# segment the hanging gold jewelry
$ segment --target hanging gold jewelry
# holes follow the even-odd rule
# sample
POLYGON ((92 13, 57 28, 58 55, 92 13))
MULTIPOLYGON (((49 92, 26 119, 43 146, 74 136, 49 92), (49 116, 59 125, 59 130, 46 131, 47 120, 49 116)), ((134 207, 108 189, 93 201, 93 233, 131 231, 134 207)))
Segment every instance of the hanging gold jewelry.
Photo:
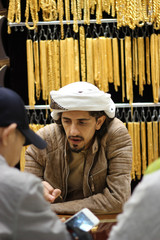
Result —
POLYGON ((159 159, 158 158, 159 155, 158 154, 158 122, 157 121, 153 121, 153 160, 159 159))
POLYGON ((100 78, 101 76, 100 81, 100 87, 102 91, 107 92, 109 91, 108 80, 108 74, 107 57, 107 53, 106 42, 106 38, 104 37, 99 37, 99 44, 100 60, 100 67, 101 69, 100 78))
POLYGON ((80 38, 79 36, 80 42, 80 52, 81 68, 81 73, 82 81, 86 81, 86 68, 85 53, 85 31, 83 26, 80 26, 79 30, 80 38))
POLYGON ((47 60, 48 76, 48 102, 50 105, 50 93, 49 95, 50 91, 52 91, 54 89, 54 85, 53 78, 54 77, 53 72, 53 41, 51 40, 47 40, 47 60))
POLYGON ((57 12, 56 1, 54 0, 39 0, 39 6, 42 10, 42 16, 44 21, 53 21, 57 19, 57 12))
POLYGON ((77 16, 78 20, 81 20, 82 15, 81 10, 81 0, 77 0, 77 16))
POLYGON ((131 48, 131 37, 127 36, 125 38, 125 58, 126 74, 126 92, 127 100, 128 98, 130 105, 133 101, 133 90, 132 73, 132 65, 131 48))
POLYGON ((141 147, 142 151, 141 149, 142 155, 142 174, 144 174, 147 166, 146 151, 146 127, 145 122, 141 122, 141 147))
POLYGON ((142 97, 143 95, 143 93, 145 81, 145 67, 144 63, 145 65, 144 60, 144 38, 142 37, 138 37, 138 59, 139 75, 139 93, 142 97))
POLYGON ((101 24, 102 14, 102 0, 97 0, 96 11, 96 22, 97 24, 101 24))
POLYGON ((149 40, 150 42, 149 37, 147 37, 145 38, 146 42, 146 69, 147 79, 147 83, 149 86, 151 82, 150 77, 151 72, 150 71, 150 44, 149 40))
POLYGON ((150 40, 151 48, 150 47, 151 55, 151 69, 152 83, 153 97, 154 103, 158 103, 159 84, 159 75, 158 58, 158 39, 156 34, 154 32, 151 36, 151 42, 150 40))
POLYGON ((66 64, 67 63, 66 54, 67 50, 66 49, 67 44, 66 43, 66 39, 62 40, 60 40, 60 65, 61 81, 61 85, 62 87, 66 85, 66 77, 67 79, 69 78, 66 64))
MULTIPOLYGON (((21 5, 20 0, 10 0, 9 3, 8 10, 8 14, 7 18, 8 22, 13 23, 15 19, 16 24, 17 23, 20 23, 21 19, 21 5)), ((11 29, 9 25, 8 26, 8 34, 12 33, 11 32, 11 29)))
POLYGON ((59 40, 53 40, 53 61, 54 69, 55 83, 54 81, 55 85, 55 90, 57 90, 61 87, 60 78, 60 44, 59 40))
POLYGON ((152 126, 152 122, 147 122, 147 138, 148 152, 148 167, 153 161, 153 137, 152 126))
POLYGON ((135 85, 138 85, 138 72, 139 74, 138 67, 138 53, 137 42, 137 38, 133 38, 133 80, 135 81, 135 85))
POLYGON ((63 4, 63 0, 58 0, 57 3, 57 11, 59 15, 59 19, 61 27, 61 39, 64 39, 64 33, 63 18, 64 13, 63 6, 64 8, 63 4))
POLYGON ((121 72, 122 86, 122 102, 124 102, 125 95, 125 91, 124 76, 124 39, 120 39, 120 47, 121 61, 121 72))
POLYGON ((69 0, 65 0, 65 17, 68 25, 69 23, 70 25, 70 5, 69 0))
POLYGON ((90 24, 90 9, 89 0, 84 0, 84 24, 90 24))
POLYGON ((98 38, 93 38, 92 42, 93 44, 93 60, 94 72, 93 70, 94 76, 94 82, 97 87, 99 87, 100 75, 100 60, 99 47, 99 43, 98 38))
POLYGON ((107 36, 106 41, 107 55, 108 71, 108 81, 109 83, 113 83, 113 62, 112 47, 112 39, 108 37, 107 36))
POLYGON ((76 39, 74 39, 74 74, 75 78, 74 76, 75 81, 80 81, 80 77, 79 62, 79 47, 78 40, 76 39))
POLYGON ((120 82, 119 67, 119 53, 118 44, 118 40, 117 38, 113 38, 112 40, 113 46, 113 69, 114 81, 114 85, 115 91, 118 91, 118 86, 120 86, 120 82))
POLYGON ((36 93, 36 97, 38 101, 40 98, 41 89, 40 80, 40 71, 39 56, 39 45, 37 40, 33 42, 34 58, 34 62, 35 69, 34 71, 35 79, 36 93))
POLYGON ((74 42, 73 38, 69 37, 71 38, 66 38, 66 46, 67 44, 66 51, 67 49, 66 54, 67 62, 66 62, 68 74, 68 80, 66 77, 66 84, 73 83, 74 81, 74 51, 73 40, 74 42))
POLYGON ((140 179, 141 177, 141 158, 140 143, 140 123, 138 122, 134 122, 134 144, 135 150, 134 148, 135 152, 135 168, 137 179, 140 179))
POLYGON ((33 108, 35 104, 35 98, 34 94, 35 84, 34 73, 33 56, 33 44, 31 39, 27 39, 26 43, 27 59, 27 66, 28 82, 28 93, 29 101, 29 105, 33 108))
POLYGON ((134 179, 135 179, 135 162, 136 164, 135 157, 136 157, 135 154, 135 148, 134 133, 134 127, 133 122, 128 122, 127 126, 129 134, 130 134, 132 142, 132 163, 131 178, 134 179))
POLYGON ((103 86, 102 85, 102 79, 104 79, 103 66, 103 60, 104 54, 103 56, 104 52, 104 44, 103 40, 105 40, 105 38, 103 37, 99 37, 97 38, 98 50, 98 57, 99 55, 98 60, 98 78, 99 76, 98 80, 97 85, 100 90, 102 90, 103 86))
POLYGON ((78 24, 77 20, 78 16, 77 9, 77 4, 76 0, 73 0, 73 22, 74 20, 73 27, 73 31, 77 33, 78 31, 78 24))
POLYGON ((47 64, 47 40, 40 40, 40 70, 41 78, 42 94, 42 99, 45 101, 49 100, 48 99, 48 81, 47 64))
POLYGON ((86 38, 86 59, 87 75, 87 82, 94 84, 93 71, 93 46, 92 42, 93 44, 93 39, 91 38, 86 38))
POLYGON ((26 0, 26 4, 25 15, 26 19, 25 20, 26 27, 30 30, 34 30, 36 27, 38 20, 39 22, 38 11, 38 5, 37 0, 26 0), (29 20, 29 15, 31 14, 31 17, 33 22, 33 26, 31 26, 28 24, 29 20), (29 13, 30 11, 30 14, 29 13))

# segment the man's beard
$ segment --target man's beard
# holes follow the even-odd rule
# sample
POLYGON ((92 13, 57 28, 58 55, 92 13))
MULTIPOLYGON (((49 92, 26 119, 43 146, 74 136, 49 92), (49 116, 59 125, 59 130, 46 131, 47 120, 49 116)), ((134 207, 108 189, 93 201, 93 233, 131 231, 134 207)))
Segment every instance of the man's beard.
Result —
POLYGON ((73 149, 74 145, 73 146, 72 148, 70 145, 69 143, 69 147, 72 152, 79 153, 86 148, 85 147, 84 145, 82 148, 78 149, 76 149, 77 145, 75 145, 75 149, 74 147, 73 149))
MULTIPOLYGON (((78 145, 77 144, 73 144, 73 146, 72 148, 70 144, 68 140, 70 150, 73 152, 78 153, 85 149, 85 145, 81 148, 77 149, 78 145)), ((83 137, 77 135, 77 136, 72 137, 74 136, 69 136, 68 139, 79 138, 80 140, 84 140, 83 137)))

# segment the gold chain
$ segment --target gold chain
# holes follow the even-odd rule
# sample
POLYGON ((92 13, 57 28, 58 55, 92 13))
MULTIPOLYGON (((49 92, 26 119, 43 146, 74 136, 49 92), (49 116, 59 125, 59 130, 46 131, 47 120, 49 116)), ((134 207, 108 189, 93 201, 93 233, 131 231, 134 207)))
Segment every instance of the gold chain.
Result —
POLYGON ((143 175, 146 169, 147 164, 146 159, 146 127, 145 122, 141 122, 141 140, 142 154, 142 173, 143 175))
POLYGON ((38 21, 39 20, 38 15, 38 5, 37 0, 26 0, 26 6, 25 13, 26 21, 25 19, 26 27, 31 30, 35 29, 38 21), (29 12, 31 13, 31 17, 33 22, 33 26, 31 26, 28 24, 29 20, 29 12))
POLYGON ((28 91, 29 101, 29 105, 33 108, 35 104, 35 98, 34 93, 35 85, 34 72, 33 55, 33 43, 31 39, 29 39, 26 41, 27 59, 27 65, 28 81, 28 91))
MULTIPOLYGON (((8 10, 8 17, 7 15, 8 22, 9 22, 13 23, 15 19, 16 24, 17 23, 20 23, 21 19, 21 5, 20 0, 10 0, 8 10)), ((11 31, 11 30, 9 26, 8 27, 8 32, 10 35, 11 31)))
POLYGON ((85 53, 85 31, 83 26, 80 26, 79 30, 80 38, 80 51, 81 67, 81 71, 82 81, 86 81, 86 68, 85 53))

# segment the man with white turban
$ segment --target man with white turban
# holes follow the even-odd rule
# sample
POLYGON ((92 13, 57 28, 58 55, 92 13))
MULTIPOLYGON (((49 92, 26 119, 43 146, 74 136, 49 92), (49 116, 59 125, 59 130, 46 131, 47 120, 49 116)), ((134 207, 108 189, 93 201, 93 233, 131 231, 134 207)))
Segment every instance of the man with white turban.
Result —
POLYGON ((52 209, 59 214, 72 214, 80 210, 85 207, 89 208, 93 212, 98 214, 103 213, 119 213, 122 209, 124 202, 129 198, 131 190, 130 184, 131 180, 132 150, 132 142, 127 130, 123 123, 115 117, 115 105, 111 98, 110 94, 102 92, 95 86, 86 82, 77 82, 66 85, 57 91, 50 91, 51 101, 50 107, 54 110, 51 113, 54 123, 46 126, 37 132, 47 143, 47 148, 44 150, 40 150, 31 145, 26 152, 26 161, 25 170, 34 174, 41 178, 45 189, 45 196, 48 201, 52 203, 52 209), (55 200, 53 193, 57 189, 61 189, 61 196, 55 200))

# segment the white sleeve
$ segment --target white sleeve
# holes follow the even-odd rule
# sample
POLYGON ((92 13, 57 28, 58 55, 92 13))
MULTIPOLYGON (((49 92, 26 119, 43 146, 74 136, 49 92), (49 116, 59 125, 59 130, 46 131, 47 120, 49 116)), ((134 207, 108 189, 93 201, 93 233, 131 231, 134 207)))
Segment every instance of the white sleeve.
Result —
POLYGON ((144 240, 152 240, 159 239, 160 233, 160 194, 160 186, 159 182, 160 176, 160 170, 159 173, 146 175, 136 188, 133 193, 133 194, 126 204, 124 205, 124 209, 122 214, 118 215, 118 221, 116 225, 112 229, 109 236, 108 240, 133 240, 137 239, 144 240))
POLYGON ((69 234, 64 223, 62 223, 56 215, 56 214, 51 211, 50 204, 44 199, 43 194, 43 188, 41 183, 37 177, 30 175, 26 180, 27 184, 24 184, 24 193, 20 200, 19 198, 18 208, 16 212, 17 214, 15 224, 15 228, 16 238, 14 239, 21 240, 29 240, 27 239, 42 240, 69 240, 71 239, 69 234))

